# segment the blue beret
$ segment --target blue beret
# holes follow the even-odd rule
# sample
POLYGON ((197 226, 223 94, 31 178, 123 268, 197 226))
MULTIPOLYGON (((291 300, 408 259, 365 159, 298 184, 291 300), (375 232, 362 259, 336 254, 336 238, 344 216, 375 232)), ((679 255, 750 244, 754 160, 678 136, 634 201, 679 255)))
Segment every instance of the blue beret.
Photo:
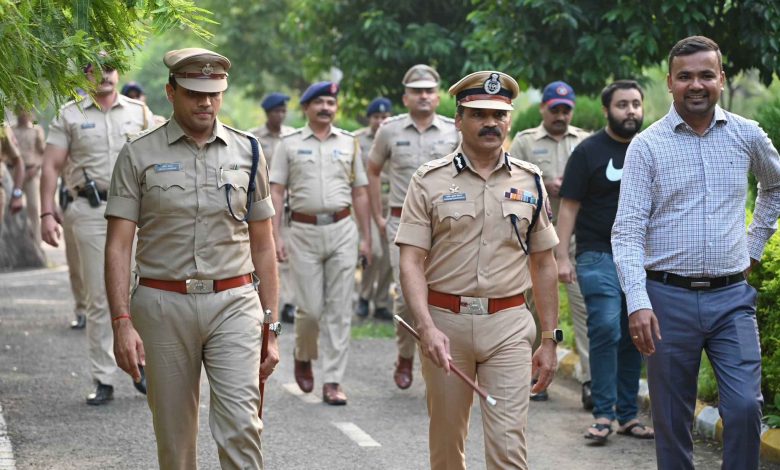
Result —
POLYGON ((547 85, 544 89, 542 99, 542 103, 550 107, 551 107, 561 104, 574 108, 576 99, 574 89, 569 85, 562 81, 556 81, 547 85))
POLYGON ((121 94, 127 96, 128 93, 132 90, 134 90, 141 94, 144 94, 143 89, 140 84, 134 81, 132 81, 127 83, 123 86, 121 90, 121 94))
POLYGON ((339 85, 336 83, 328 81, 314 83, 309 86, 300 98, 300 104, 304 104, 307 103, 315 98, 322 96, 337 96, 339 89, 339 85))
POLYGON ((266 111, 268 111, 284 104, 291 98, 283 93, 275 92, 271 93, 264 98, 260 106, 266 111))
POLYGON ((379 97, 374 99, 369 105, 367 109, 366 116, 370 116, 375 113, 379 113, 392 112, 392 105, 391 101, 387 98, 383 97, 379 97))

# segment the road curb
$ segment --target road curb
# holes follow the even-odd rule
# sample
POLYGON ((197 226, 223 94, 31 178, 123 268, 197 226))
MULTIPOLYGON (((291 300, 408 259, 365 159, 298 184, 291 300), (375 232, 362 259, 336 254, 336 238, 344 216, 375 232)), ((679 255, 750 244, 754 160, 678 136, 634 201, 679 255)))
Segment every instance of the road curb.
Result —
MULTIPOLYGON (((699 434, 708 439, 714 440, 722 444, 723 423, 717 408, 707 405, 697 400, 695 411, 694 428, 699 434)), ((780 463, 780 429, 771 429, 762 423, 761 436, 761 457, 764 461, 780 463)), ((558 347, 558 374, 562 376, 576 379, 576 373, 579 357, 577 353, 568 349, 558 347)), ((650 408, 650 398, 646 379, 641 379, 638 397, 642 408, 646 410, 650 408)))

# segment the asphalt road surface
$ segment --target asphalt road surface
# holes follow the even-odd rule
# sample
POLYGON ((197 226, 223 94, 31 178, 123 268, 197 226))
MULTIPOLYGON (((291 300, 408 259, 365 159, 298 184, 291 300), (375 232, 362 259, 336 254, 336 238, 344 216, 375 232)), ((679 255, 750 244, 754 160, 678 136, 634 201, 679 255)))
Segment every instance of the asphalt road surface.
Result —
MULTIPOLYGON (((8 449, 3 449, 3 438, 11 443, 16 469, 157 469, 155 441, 146 399, 135 391, 128 376, 119 377, 113 403, 95 408, 84 404, 86 394, 93 391, 88 372, 86 337, 84 332, 67 329, 73 311, 67 275, 61 251, 48 251, 54 265, 51 269, 0 274, 0 408, 8 430, 5 438, 0 418, 0 470, 11 468, 8 449)), ((266 469, 423 469, 428 467, 427 420, 422 379, 415 363, 415 382, 408 391, 397 390, 392 380, 395 345, 391 339, 353 340, 347 375, 343 384, 350 401, 346 407, 332 407, 322 404, 320 374, 315 362, 315 392, 301 395, 292 376, 292 328, 288 328, 281 337, 282 361, 266 387, 263 441, 266 469)), ((606 447, 588 447, 582 435, 593 418, 579 406, 579 385, 569 379, 558 379, 550 389, 550 402, 531 404, 528 435, 529 459, 532 469, 656 469, 653 443, 612 434, 606 447)), ((208 426, 209 387, 203 373, 199 443, 199 468, 219 469, 217 454, 208 426)), ((467 447, 467 464, 470 469, 485 468, 479 407, 475 401, 467 447)), ((720 449, 712 443, 697 442, 696 463, 699 470, 720 468, 720 449)))

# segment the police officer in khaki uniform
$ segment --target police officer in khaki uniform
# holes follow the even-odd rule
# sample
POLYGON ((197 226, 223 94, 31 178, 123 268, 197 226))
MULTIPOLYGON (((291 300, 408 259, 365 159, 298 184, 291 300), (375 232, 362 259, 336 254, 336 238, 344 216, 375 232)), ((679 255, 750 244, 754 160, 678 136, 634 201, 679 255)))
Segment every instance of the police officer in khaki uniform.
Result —
POLYGON ((545 207, 547 197, 536 166, 509 156, 501 148, 511 122, 512 101, 520 91, 514 79, 500 72, 486 71, 469 74, 449 89, 459 103, 455 123, 462 135, 462 144, 452 154, 420 166, 411 180, 395 242, 400 246, 401 279, 403 291, 421 337, 422 366, 430 423, 429 435, 430 465, 433 470, 465 469, 465 443, 474 391, 449 371, 449 360, 483 387, 499 402, 495 407, 481 402, 487 469, 527 468, 525 433, 531 375, 539 373, 534 392, 546 388, 552 380, 556 364, 556 345, 563 337, 557 326, 557 268, 552 249, 559 242, 545 207), (532 356, 531 351, 537 327, 525 305, 523 292, 534 285, 543 338, 542 344, 532 356))
POLYGON ((344 405, 348 400, 340 385, 344 375, 347 361, 352 313, 350 308, 358 253, 358 234, 349 208, 353 205, 360 232, 359 253, 370 261, 369 201, 366 189, 367 181, 358 143, 354 135, 332 125, 338 106, 337 102, 338 84, 330 82, 321 82, 310 85, 300 100, 308 125, 285 136, 276 151, 270 171, 271 189, 275 208, 274 231, 278 260, 284 261, 289 258, 294 281, 294 296, 297 308, 295 316, 295 379, 302 391, 307 393, 313 390, 312 360, 318 359, 318 339, 321 326, 323 330, 323 402, 332 405, 344 405), (281 213, 285 191, 289 191, 290 219, 290 251, 280 235, 282 220, 281 213))
MULTIPOLYGON (((68 191, 74 200, 63 216, 63 224, 72 230, 81 262, 82 274, 87 297, 86 316, 92 379, 98 388, 86 398, 89 405, 102 405, 112 399, 117 367, 113 352, 113 340, 103 272, 107 222, 103 217, 111 175, 118 153, 127 141, 149 127, 152 121, 152 114, 144 103, 125 97, 117 92, 118 72, 106 62, 103 66, 102 79, 96 84, 95 97, 67 103, 60 110, 59 116, 51 123, 44 153, 41 183, 41 232, 43 241, 53 246, 58 246, 61 233, 54 201, 58 175, 67 163, 68 171, 63 173, 68 191)), ((84 68, 89 80, 95 81, 93 65, 84 68)))
POLYGON ((262 469, 259 383, 269 376, 279 359, 275 333, 269 336, 267 360, 260 364, 263 307, 271 310, 275 319, 278 285, 271 221, 273 214, 265 160, 254 136, 223 125, 218 118, 231 61, 217 53, 197 47, 166 52, 164 62, 170 71, 166 92, 173 107, 173 116, 166 124, 128 143, 119 156, 112 178, 106 215, 109 221, 106 273, 118 365, 137 380, 141 376, 137 364, 146 363, 149 405, 152 412, 160 469, 196 469, 201 366, 206 370, 211 390, 210 421, 222 469, 262 469), (138 228, 137 267, 140 283, 127 304, 132 238, 138 228), (253 272, 259 277, 259 300, 252 281, 253 272))
MULTIPOLYGON (((370 302, 374 303, 374 318, 382 320, 392 320, 392 314, 389 308, 391 304, 390 289, 393 279, 389 256, 389 250, 387 240, 380 235, 376 222, 372 220, 371 229, 372 264, 363 268, 360 283, 358 287, 359 296, 356 311, 357 316, 363 318, 369 316, 370 302)), ((380 126, 392 113, 392 103, 388 98, 380 97, 371 101, 367 109, 368 126, 355 132, 359 142, 364 165, 367 165, 367 159, 376 134, 380 126)), ((381 179, 382 212, 386 215, 389 192, 389 179, 386 172, 382 172, 381 179)))
MULTIPOLYGON (((275 150, 281 141, 282 135, 292 132, 294 128, 283 124, 287 114, 287 102, 291 98, 283 93, 274 92, 266 96, 261 103, 267 119, 265 124, 249 131, 258 138, 270 169, 275 150)), ((280 290, 279 294, 280 300, 280 317, 283 322, 292 323, 294 316, 294 304, 292 294, 292 278, 289 267, 289 263, 280 261, 279 265, 280 290)), ((281 235, 286 242, 288 239, 289 226, 286 222, 288 210, 286 206, 284 216, 285 222, 281 228, 281 235)))
POLYGON ((11 127, 7 123, 3 122, 0 128, 0 225, 2 225, 5 213, 5 210, 8 199, 7 191, 4 187, 6 166, 8 164, 13 167, 13 175, 12 173, 13 186, 10 192, 10 209, 12 213, 18 212, 24 207, 22 197, 23 193, 21 188, 25 179, 24 164, 11 127))
MULTIPOLYGON (((542 122, 538 127, 518 132, 514 139, 510 148, 510 155, 537 165, 543 173, 545 187, 550 195, 554 223, 556 222, 560 200, 558 195, 567 161, 575 147, 591 133, 570 125, 576 100, 575 93, 571 86, 560 80, 549 84, 544 88, 540 110, 542 122)), ((574 282, 566 286, 571 317, 574 328, 577 350, 580 359, 583 408, 592 409, 592 403, 590 390, 589 340, 587 334, 587 313, 582 295, 578 284, 574 282)), ((529 309, 536 315, 533 292, 526 292, 529 309)), ((531 399, 535 401, 544 401, 548 399, 547 391, 534 395, 531 399)), ((573 265, 576 247, 572 239, 570 257, 573 265)), ((539 345, 539 337, 535 342, 539 345)))
POLYGON ((24 163, 25 171, 24 183, 22 188, 24 192, 29 224, 37 243, 41 243, 40 224, 40 173, 45 142, 45 136, 43 128, 39 125, 34 123, 34 115, 28 111, 20 109, 16 110, 17 122, 12 128, 24 163))
MULTIPOLYGON (((405 90, 403 102, 410 112, 387 120, 378 131, 369 157, 368 172, 372 213, 381 234, 391 241, 395 238, 407 189, 413 173, 421 164, 448 155, 458 146, 459 138, 452 119, 435 114, 440 100, 438 95, 440 78, 436 70, 427 65, 420 64, 412 67, 407 71, 402 80, 405 90), (381 208, 381 174, 388 161, 387 172, 390 182, 390 193, 389 198, 390 213, 387 217, 381 208)), ((394 381, 399 388, 405 389, 411 386, 415 341, 399 324, 396 330, 398 357, 394 374, 394 381)), ((394 312, 408 322, 412 320, 402 294, 399 292, 394 301, 394 312)), ((390 259, 396 284, 400 286, 399 273, 399 249, 390 242, 390 259)))

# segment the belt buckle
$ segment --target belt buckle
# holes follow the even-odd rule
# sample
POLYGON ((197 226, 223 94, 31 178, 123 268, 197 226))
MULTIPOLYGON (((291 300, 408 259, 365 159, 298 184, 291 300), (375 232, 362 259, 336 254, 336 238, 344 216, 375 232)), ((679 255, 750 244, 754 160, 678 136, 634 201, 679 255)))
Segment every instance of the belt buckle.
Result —
POLYGON ((328 213, 320 213, 316 214, 316 221, 317 219, 316 225, 326 225, 332 223, 334 218, 332 214, 328 213))
POLYGON ((488 298, 477 298, 473 297, 461 296, 460 299, 460 313, 466 314, 477 315, 488 315, 488 298))
POLYGON ((712 284, 708 281, 694 281, 690 283, 690 287, 693 288, 709 288, 712 284))
POLYGON ((199 294, 214 293, 214 280, 187 279, 185 282, 186 286, 186 290, 188 294, 199 294))

